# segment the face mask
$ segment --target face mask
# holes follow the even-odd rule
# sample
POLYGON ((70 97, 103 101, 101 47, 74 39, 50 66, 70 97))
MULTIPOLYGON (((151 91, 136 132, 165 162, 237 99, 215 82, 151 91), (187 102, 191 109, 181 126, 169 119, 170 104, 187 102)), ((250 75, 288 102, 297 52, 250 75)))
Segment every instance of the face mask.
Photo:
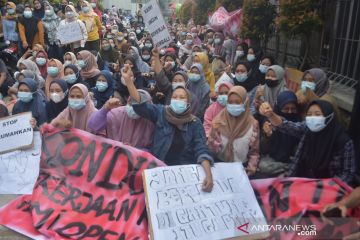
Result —
POLYGON ((128 35, 127 33, 124 33, 124 34, 125 39, 128 35))
POLYGON ((37 51, 33 51, 32 54, 33 57, 37 57, 36 56, 38 52, 37 51))
POLYGON ((261 64, 259 66, 259 71, 264 74, 267 72, 268 68, 268 66, 261 64))
POLYGON ((142 58, 146 61, 150 59, 150 55, 142 55, 142 58))
POLYGON ((46 64, 46 60, 47 59, 38 57, 37 59, 36 57, 36 63, 40 66, 44 66, 46 64))
POLYGON ((131 40, 135 40, 137 38, 133 36, 130 36, 129 39, 131 40))
POLYGON ((126 105, 126 112, 129 118, 132 119, 139 119, 140 117, 134 110, 132 106, 126 105))
POLYGON ((215 44, 220 44, 221 43, 221 39, 219 38, 215 38, 214 41, 215 44))
POLYGON ((108 44, 104 44, 102 47, 102 49, 106 51, 110 49, 111 46, 108 44))
POLYGON ((279 84, 279 80, 274 80, 267 78, 265 78, 265 83, 269 88, 273 88, 277 86, 279 84))
POLYGON ((176 114, 180 114, 184 113, 187 109, 188 108, 188 104, 184 101, 181 100, 171 99, 170 107, 176 114))
POLYGON ((330 122, 334 115, 335 114, 331 114, 327 117, 319 116, 310 116, 306 117, 306 124, 310 131, 314 132, 318 132, 324 129, 327 125, 326 122, 325 124, 327 118, 331 119, 327 122, 330 122))
POLYGON ((122 37, 118 37, 117 40, 121 42, 121 40, 122 42, 124 38, 122 37))
POLYGON ((72 84, 76 82, 77 78, 75 74, 71 74, 64 77, 64 78, 67 83, 72 84))
POLYGON ((106 82, 97 81, 96 83, 96 87, 99 92, 104 92, 108 87, 108 83, 106 82))
POLYGON ((193 40, 189 39, 184 42, 188 45, 191 45, 193 42, 193 40))
POLYGON ((227 104, 226 108, 230 115, 236 117, 240 116, 244 111, 245 113, 245 109, 244 104, 227 104))
POLYGON ((24 11, 23 14, 24 17, 27 18, 31 18, 32 16, 32 12, 30 11, 24 11))
POLYGON ((96 8, 96 3, 91 3, 92 8, 96 8))
POLYGON ((47 73, 52 77, 56 77, 57 76, 59 71, 57 67, 48 67, 47 69, 47 73))
POLYGON ((220 95, 217 97, 217 101, 220 105, 225 107, 227 104, 228 96, 226 95, 220 95))
POLYGON ((45 10, 45 14, 49 16, 52 14, 51 10, 45 10))
POLYGON ((51 100, 56 103, 57 103, 61 102, 64 98, 64 93, 58 94, 60 93, 51 93, 50 96, 51 100))
POLYGON ((77 60, 77 64, 82 70, 86 65, 84 60, 77 60))
POLYGON ((66 18, 73 18, 75 16, 74 12, 66 12, 65 14, 66 18))
POLYGON ((23 92, 19 91, 17 95, 17 96, 20 100, 21 101, 26 103, 30 102, 33 98, 33 93, 31 92, 23 92))
POLYGON ((212 44, 214 41, 214 39, 213 38, 209 38, 208 41, 208 43, 212 44))
POLYGON ((7 13, 11 15, 15 13, 15 10, 10 8, 11 9, 7 9, 7 13))
POLYGON ((86 7, 82 7, 82 11, 85 13, 87 13, 91 10, 90 9, 87 5, 86 7))
POLYGON ((185 88, 185 83, 183 82, 179 82, 181 83, 172 83, 172 89, 174 90, 179 87, 181 87, 185 88))
POLYGON ((248 77, 246 73, 240 74, 236 73, 235 75, 235 79, 239 82, 245 82, 246 81, 248 77))
POLYGON ((75 110, 79 110, 85 107, 86 106, 85 99, 75 99, 69 98, 69 100, 68 104, 71 109, 75 110))
POLYGON ((152 48, 152 44, 150 43, 145 43, 145 47, 150 48, 152 48))
POLYGON ((315 90, 316 84, 313 82, 306 81, 302 81, 301 85, 301 89, 304 93, 306 90, 307 89, 309 89, 313 91, 315 90))
POLYGON ((68 60, 67 60, 65 61, 64 62, 64 66, 66 66, 72 64, 72 62, 68 60))
POLYGON ((140 28, 139 30, 138 28, 136 31, 137 34, 140 34, 141 32, 140 28))
POLYGON ((183 36, 187 35, 187 32, 181 32, 182 37, 183 36))
POLYGON ((254 61, 255 59, 255 55, 253 54, 248 54, 247 56, 247 60, 250 62, 254 61))
POLYGON ((236 52, 236 56, 239 57, 245 56, 244 55, 244 51, 238 50, 236 52))
POLYGON ((188 76, 190 81, 194 82, 198 82, 201 78, 200 74, 196 74, 191 73, 190 72, 188 76))

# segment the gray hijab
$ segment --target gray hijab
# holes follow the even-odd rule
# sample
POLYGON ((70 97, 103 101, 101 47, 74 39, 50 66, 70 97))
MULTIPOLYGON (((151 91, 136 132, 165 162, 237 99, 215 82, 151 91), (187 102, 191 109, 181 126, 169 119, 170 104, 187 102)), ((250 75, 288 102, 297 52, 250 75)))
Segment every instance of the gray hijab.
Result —
POLYGON ((326 74, 322 69, 318 68, 312 68, 312 69, 305 71, 304 76, 308 73, 312 75, 314 77, 316 86, 315 87, 315 93, 318 97, 322 97, 324 95, 328 92, 330 86, 329 81, 326 74))
POLYGON ((285 71, 281 66, 277 65, 273 65, 269 67, 268 70, 272 70, 275 72, 277 79, 278 81, 279 79, 279 84, 275 87, 271 88, 266 85, 264 85, 264 100, 269 103, 272 107, 274 107, 278 96, 282 91, 287 90, 286 85, 285 78, 284 80, 285 72, 285 71))

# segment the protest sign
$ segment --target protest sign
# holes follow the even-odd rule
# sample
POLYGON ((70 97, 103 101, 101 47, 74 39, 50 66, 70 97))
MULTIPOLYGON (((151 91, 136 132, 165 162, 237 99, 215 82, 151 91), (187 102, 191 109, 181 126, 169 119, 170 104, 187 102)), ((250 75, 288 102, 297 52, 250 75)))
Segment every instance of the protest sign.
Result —
POLYGON ((39 174, 39 170, 41 147, 41 138, 39 132, 34 132, 34 145, 32 148, 24 150, 18 150, 3 154, 0 155, 0 194, 32 194, 33 187, 39 174))
POLYGON ((0 119, 0 153, 12 151, 17 149, 29 147, 33 144, 33 129, 30 123, 32 116, 31 112, 22 113, 6 117, 0 119))
POLYGON ((265 225, 266 221, 255 196, 247 176, 241 163, 217 163, 212 169, 214 184, 213 189, 211 193, 203 192, 201 188, 205 174, 201 165, 189 165, 166 167, 161 167, 144 171, 144 179, 147 202, 148 215, 151 222, 152 230, 151 234, 153 239, 160 240, 173 240, 178 239, 189 240, 224 239, 236 237, 241 237, 245 239, 254 239, 266 237, 269 234, 265 231, 253 231, 247 230, 247 225, 252 224, 265 225))
POLYGON ((77 21, 73 21, 64 25, 59 25, 59 27, 57 29, 57 38, 60 42, 62 45, 67 44, 83 40, 83 36, 82 31, 78 22, 77 21))
POLYGON ((155 47, 160 48, 158 49, 163 48, 169 45, 172 41, 172 39, 169 32, 165 22, 159 6, 156 0, 150 0, 149 2, 142 7, 141 12, 142 10, 142 15, 146 26, 149 32, 154 43, 155 47))
MULTIPOLYGON (((306 239, 342 239, 357 229, 356 223, 360 216, 360 207, 348 212, 348 218, 339 218, 337 224, 333 225, 328 224, 320 217, 320 213, 323 209, 325 205, 337 202, 349 195, 352 189, 338 179, 317 179, 295 178, 273 178, 269 179, 252 180, 251 183, 258 201, 264 213, 269 225, 265 226, 271 233, 271 239, 301 240, 306 239)), ((249 225, 250 229, 260 227, 249 225)))
POLYGON ((143 170, 164 165, 150 154, 109 139, 102 138, 77 129, 57 129, 50 125, 42 127, 42 147, 40 173, 34 188, 32 195, 25 195, 15 200, 0 210, 0 224, 35 239, 103 239, 132 240, 148 238, 148 225, 146 216, 145 199, 143 190, 142 175, 143 170))

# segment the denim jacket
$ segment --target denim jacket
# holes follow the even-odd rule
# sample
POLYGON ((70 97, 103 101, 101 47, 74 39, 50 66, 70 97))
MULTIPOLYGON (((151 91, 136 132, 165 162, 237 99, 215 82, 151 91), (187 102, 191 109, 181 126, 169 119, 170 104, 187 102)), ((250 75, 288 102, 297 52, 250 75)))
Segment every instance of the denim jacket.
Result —
MULTIPOLYGON (((160 160, 164 160, 172 144, 175 131, 175 126, 167 121, 165 117, 165 105, 157 105, 147 102, 143 102, 139 104, 133 102, 133 109, 138 115, 151 121, 155 124, 154 138, 151 153, 160 160)), ((206 142, 205 132, 201 122, 197 117, 195 120, 184 125, 182 132, 182 136, 185 142, 184 149, 177 160, 181 165, 200 163, 204 160, 209 160, 212 165, 214 163, 213 159, 210 155, 206 142)))
POLYGON ((7 41, 7 40, 16 42, 19 40, 19 36, 16 28, 17 22, 14 20, 12 20, 2 19, 3 29, 4 36, 4 40, 7 41))

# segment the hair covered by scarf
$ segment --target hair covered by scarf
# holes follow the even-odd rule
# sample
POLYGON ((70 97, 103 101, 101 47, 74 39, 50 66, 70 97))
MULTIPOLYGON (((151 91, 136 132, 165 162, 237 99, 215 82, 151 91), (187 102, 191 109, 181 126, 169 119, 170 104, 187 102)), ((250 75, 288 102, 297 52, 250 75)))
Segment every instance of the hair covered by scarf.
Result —
POLYGON ((82 50, 77 54, 81 56, 85 63, 85 66, 82 70, 81 68, 81 72, 80 72, 83 79, 93 78, 93 77, 97 76, 100 72, 100 70, 98 68, 97 62, 95 57, 91 52, 86 50, 82 50))

